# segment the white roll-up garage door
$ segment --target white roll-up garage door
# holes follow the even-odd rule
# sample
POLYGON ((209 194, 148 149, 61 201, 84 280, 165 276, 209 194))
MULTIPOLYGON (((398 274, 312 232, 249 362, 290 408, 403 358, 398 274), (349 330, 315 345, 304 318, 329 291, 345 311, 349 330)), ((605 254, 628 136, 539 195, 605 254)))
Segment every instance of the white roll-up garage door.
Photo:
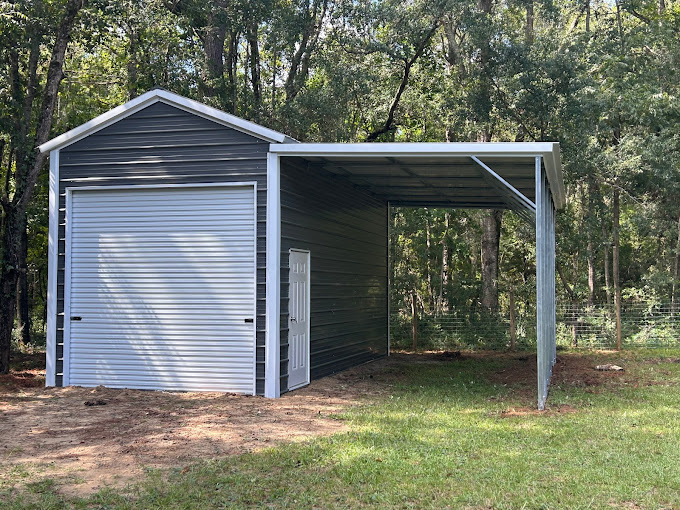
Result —
POLYGON ((254 393, 255 331, 255 192, 253 186, 219 186, 215 187, 178 187, 72 190, 67 201, 67 240, 65 296, 65 383, 72 385, 177 390, 203 390, 254 393))

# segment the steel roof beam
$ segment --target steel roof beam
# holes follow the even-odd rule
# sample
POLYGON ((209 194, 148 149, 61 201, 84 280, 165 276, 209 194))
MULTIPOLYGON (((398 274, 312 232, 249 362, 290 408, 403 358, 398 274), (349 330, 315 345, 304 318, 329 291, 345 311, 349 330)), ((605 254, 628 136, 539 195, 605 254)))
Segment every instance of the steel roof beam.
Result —
POLYGON ((499 193, 500 197, 506 202, 508 207, 514 211, 524 219, 533 224, 535 220, 536 210, 536 205, 523 194, 497 173, 475 156, 470 156, 482 169, 481 175, 487 183, 499 193))

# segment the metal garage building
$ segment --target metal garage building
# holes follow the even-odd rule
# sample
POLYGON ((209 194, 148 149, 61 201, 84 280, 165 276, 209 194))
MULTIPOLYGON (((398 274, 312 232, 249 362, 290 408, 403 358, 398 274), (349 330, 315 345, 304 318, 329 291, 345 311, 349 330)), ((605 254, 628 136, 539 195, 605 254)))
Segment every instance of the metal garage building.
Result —
POLYGON ((276 397, 313 379, 388 354, 388 221, 390 205, 513 209, 537 226, 538 404, 543 407, 555 354, 554 213, 566 203, 558 143, 409 143, 309 144, 158 88, 42 145, 40 151, 50 151, 50 265, 48 290, 47 384, 182 390, 232 391, 276 397))

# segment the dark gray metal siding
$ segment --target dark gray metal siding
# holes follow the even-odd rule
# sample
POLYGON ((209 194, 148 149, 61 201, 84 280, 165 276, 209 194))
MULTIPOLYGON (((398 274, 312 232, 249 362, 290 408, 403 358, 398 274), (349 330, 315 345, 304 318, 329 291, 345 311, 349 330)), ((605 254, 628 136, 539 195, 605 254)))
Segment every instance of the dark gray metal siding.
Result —
POLYGON ((387 204, 363 190, 356 188, 344 179, 292 158, 282 158, 281 171, 281 372, 281 391, 287 387, 288 347, 288 257, 290 248, 304 249, 311 251, 311 378, 317 378, 386 355, 387 351, 387 204))
POLYGON ((57 326, 56 386, 62 386, 63 356, 65 219, 65 187, 144 184, 231 182, 257 182, 257 326, 256 345, 257 366, 256 371, 258 395, 264 393, 265 290, 266 178, 266 160, 269 143, 166 104, 158 102, 61 150, 59 163, 60 191, 57 326))

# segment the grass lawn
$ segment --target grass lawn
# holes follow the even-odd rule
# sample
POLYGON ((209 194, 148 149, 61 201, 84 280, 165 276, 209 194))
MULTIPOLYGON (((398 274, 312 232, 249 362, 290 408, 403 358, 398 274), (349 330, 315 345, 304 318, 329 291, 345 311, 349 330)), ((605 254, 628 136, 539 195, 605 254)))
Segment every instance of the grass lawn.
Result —
POLYGON ((5 508, 220 508, 224 507, 311 508, 680 508, 680 350, 654 350, 602 353, 558 353, 585 368, 579 374, 558 369, 551 389, 547 413, 533 412, 535 387, 527 382, 532 378, 504 379, 499 376, 529 365, 517 365, 517 355, 464 356, 460 359, 391 365, 385 379, 388 392, 338 416, 349 426, 348 432, 217 461, 207 461, 167 471, 149 471, 147 478, 123 493, 106 489, 87 499, 70 499, 54 493, 50 479, 1 495, 5 508), (601 374, 591 368, 606 361, 624 365, 624 372, 601 374))

